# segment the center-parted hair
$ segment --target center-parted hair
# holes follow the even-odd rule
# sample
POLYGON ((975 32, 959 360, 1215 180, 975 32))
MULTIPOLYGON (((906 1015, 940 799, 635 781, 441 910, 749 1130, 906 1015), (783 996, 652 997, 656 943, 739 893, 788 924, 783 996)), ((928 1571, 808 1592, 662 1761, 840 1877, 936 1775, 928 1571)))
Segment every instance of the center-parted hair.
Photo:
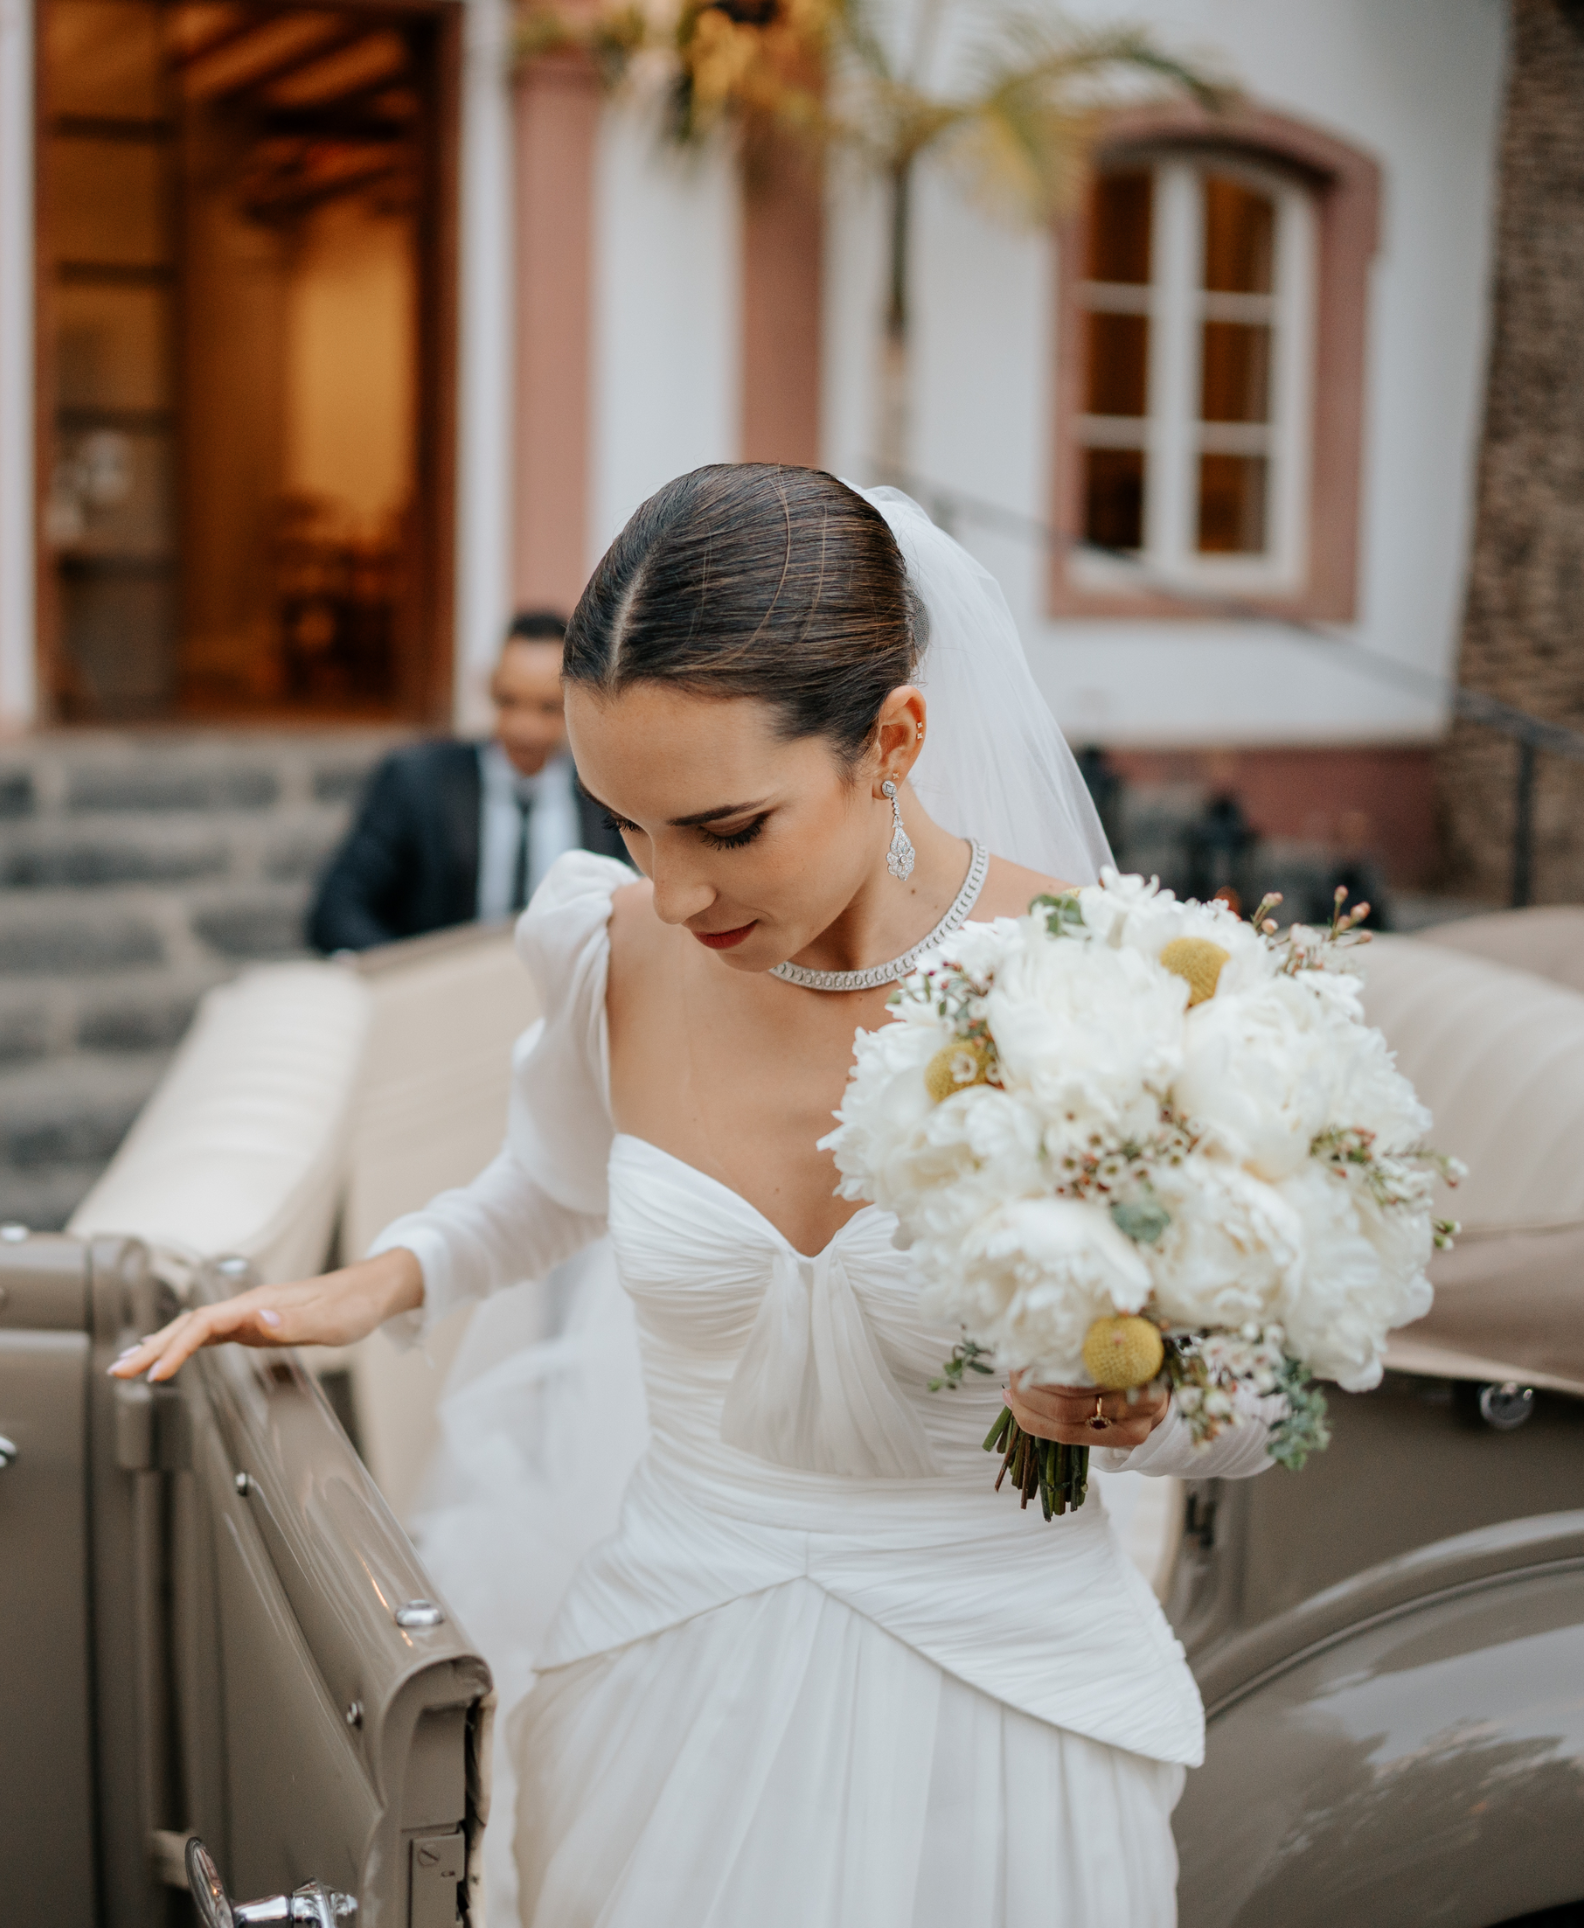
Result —
POLYGON ((754 697, 773 705, 784 737, 825 736, 848 766, 862 756, 888 693, 913 679, 926 634, 925 610, 908 580, 901 552, 883 515, 853 491, 825 472, 767 463, 702 467, 667 484, 638 509, 599 563, 568 625, 563 660, 564 680, 612 696, 637 683, 665 684, 713 697, 754 697))

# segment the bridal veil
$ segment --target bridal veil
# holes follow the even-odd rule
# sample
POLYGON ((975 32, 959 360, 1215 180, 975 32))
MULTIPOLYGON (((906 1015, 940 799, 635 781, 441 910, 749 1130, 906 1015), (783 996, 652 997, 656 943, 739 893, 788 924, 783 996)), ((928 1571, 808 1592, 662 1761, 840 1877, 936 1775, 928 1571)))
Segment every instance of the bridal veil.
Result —
POLYGON ((929 632, 922 658, 920 684, 929 706, 928 743, 910 778, 922 804, 942 827, 984 843, 993 854, 1068 883, 1092 883, 1111 858, 1105 835, 1073 755, 1032 674, 1007 600, 996 579, 901 490, 886 486, 856 491, 885 517, 902 551, 910 577, 927 610, 929 632))

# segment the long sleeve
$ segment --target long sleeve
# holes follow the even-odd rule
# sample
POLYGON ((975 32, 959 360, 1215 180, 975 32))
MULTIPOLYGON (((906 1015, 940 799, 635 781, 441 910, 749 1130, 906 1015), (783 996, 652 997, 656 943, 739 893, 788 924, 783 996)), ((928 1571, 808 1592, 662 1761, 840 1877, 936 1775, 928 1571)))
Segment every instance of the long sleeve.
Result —
POLYGON ((388 1323, 392 1337, 409 1342, 462 1302, 544 1274, 604 1233, 611 1125, 604 1007, 611 896, 633 873, 610 860, 574 851, 554 865, 518 926, 517 949, 536 981, 545 1014, 514 1046, 506 1136, 500 1153, 469 1185, 445 1192, 383 1229, 369 1255, 401 1247, 413 1251, 423 1272, 425 1296, 421 1311, 388 1323))
POLYGON ((393 1338, 415 1341, 459 1305, 525 1279, 542 1278, 559 1263, 604 1234, 604 1218, 576 1212, 559 1203, 529 1176, 508 1144, 469 1185, 440 1193, 419 1212, 404 1215, 383 1230, 370 1247, 369 1257, 404 1246, 417 1257, 425 1280, 422 1312, 387 1322, 393 1338))
POLYGON ((1241 1423, 1224 1429, 1218 1437, 1203 1447, 1196 1445, 1174 1402, 1162 1422, 1141 1445, 1128 1451, 1100 1448, 1092 1451, 1092 1462, 1097 1472, 1138 1472, 1148 1475, 1198 1479, 1250 1477, 1262 1472, 1271 1464, 1267 1449, 1270 1429, 1282 1412, 1279 1398, 1256 1401, 1241 1423))

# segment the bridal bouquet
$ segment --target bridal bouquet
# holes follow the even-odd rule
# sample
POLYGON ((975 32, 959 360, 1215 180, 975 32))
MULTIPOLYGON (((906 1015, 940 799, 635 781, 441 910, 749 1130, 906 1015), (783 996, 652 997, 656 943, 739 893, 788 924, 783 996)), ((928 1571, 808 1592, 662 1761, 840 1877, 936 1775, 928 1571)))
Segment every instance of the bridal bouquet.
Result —
MULTIPOLYGON (((966 928, 904 980, 892 998, 893 1022, 858 1037, 855 1066, 828 1146, 842 1175, 840 1195, 894 1211, 920 1278, 924 1314, 964 1333, 937 1386, 959 1384, 964 1372, 1025 1371, 1034 1383, 1128 1391, 1164 1377, 1197 1443, 1272 1406, 1271 1457, 1294 1468, 1329 1439, 1317 1376, 1357 1391, 1379 1380, 1387 1331, 1423 1315, 1432 1299, 1424 1265, 1457 1227, 1431 1214, 1435 1177, 1455 1182, 1461 1168, 1423 1147, 1431 1119, 1362 1012, 1359 980, 1345 968, 1364 911, 1334 910, 1330 929, 1276 928, 1270 897, 1247 923, 1220 902, 1179 901, 1152 882, 1106 870, 1099 885, 1035 900, 1026 916, 966 928)), ((1084 1502, 1089 1450, 1026 1436, 1004 1409, 986 1442, 1027 1501, 1037 1491, 1047 1518, 1084 1502)))

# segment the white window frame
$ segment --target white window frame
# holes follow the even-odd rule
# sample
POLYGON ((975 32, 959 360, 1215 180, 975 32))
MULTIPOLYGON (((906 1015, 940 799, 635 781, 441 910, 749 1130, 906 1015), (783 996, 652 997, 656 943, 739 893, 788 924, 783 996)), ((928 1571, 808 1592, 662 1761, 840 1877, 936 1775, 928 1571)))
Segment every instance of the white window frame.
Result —
MULTIPOLYGON (((1074 416, 1072 433, 1079 452, 1090 447, 1144 448, 1143 545, 1136 558, 1150 581, 1209 593, 1286 595, 1301 592, 1307 572, 1315 325, 1317 224, 1312 194, 1289 175, 1240 159, 1167 153, 1144 163, 1154 176, 1149 285, 1080 284, 1079 310, 1143 313, 1150 317, 1146 417, 1074 416), (1214 293, 1201 289, 1205 175, 1238 179, 1275 201, 1273 289, 1270 295, 1214 293), (1271 419, 1263 424, 1199 422, 1202 324, 1207 320, 1269 323, 1272 332, 1271 419), (1258 454, 1267 458, 1266 551, 1256 556, 1197 553, 1198 458, 1201 453, 1258 454)), ((1085 591, 1137 594, 1141 567, 1080 547, 1070 556, 1069 580, 1085 591)))

